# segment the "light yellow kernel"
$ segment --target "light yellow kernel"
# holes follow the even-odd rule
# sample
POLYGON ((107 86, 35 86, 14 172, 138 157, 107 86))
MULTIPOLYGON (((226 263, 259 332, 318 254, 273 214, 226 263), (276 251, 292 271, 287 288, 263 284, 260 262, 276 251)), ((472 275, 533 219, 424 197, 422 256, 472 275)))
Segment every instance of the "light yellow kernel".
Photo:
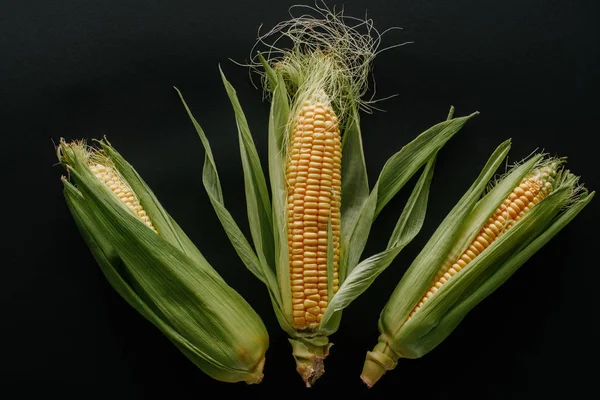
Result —
POLYGON ((315 316, 319 315, 321 311, 320 307, 316 306, 317 307, 308 308, 306 311, 311 314, 315 316))
POLYGON ((482 247, 482 249, 481 251, 483 251, 483 249, 487 248, 490 244, 484 237, 480 235, 480 236, 477 237, 476 240, 482 247))
POLYGON ((516 199, 513 201, 514 205, 515 205, 521 210, 525 207, 525 203, 520 199, 516 199))
POLYGON ((307 300, 304 300, 303 306, 308 309, 308 308, 312 308, 318 306, 318 302, 316 301, 305 299, 307 300))

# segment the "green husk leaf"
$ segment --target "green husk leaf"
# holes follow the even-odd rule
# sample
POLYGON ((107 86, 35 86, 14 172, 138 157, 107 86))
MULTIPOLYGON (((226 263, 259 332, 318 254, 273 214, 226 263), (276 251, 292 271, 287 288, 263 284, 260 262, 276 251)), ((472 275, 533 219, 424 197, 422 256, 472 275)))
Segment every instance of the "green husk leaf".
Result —
MULTIPOLYGON (((206 191, 217 216, 222 225, 236 252, 246 267, 259 279, 270 287, 276 286, 275 277, 274 273, 265 264, 261 262, 244 235, 225 206, 219 177, 209 141, 200 125, 194 117, 192 113, 179 90, 175 88, 199 136, 205 150, 205 154, 202 179, 206 191)), ((274 295, 279 296, 276 290, 274 295)))
POLYGON ((124 267, 120 258, 107 238, 102 234, 95 221, 95 217, 89 213, 89 209, 86 205, 80 192, 65 179, 64 184, 65 199, 78 228, 83 238, 110 284, 125 301, 160 330, 172 342, 180 348, 190 360, 212 377, 216 377, 219 369, 233 370, 228 367, 209 358, 205 360, 206 355, 200 352, 184 338, 175 331, 167 324, 141 299, 127 282, 120 272, 124 267), (211 373, 207 372, 216 367, 218 369, 211 373))
MULTIPOLYGON (((434 297, 424 304, 418 312, 406 322, 394 336, 394 342, 392 346, 404 356, 410 358, 420 357, 432 349, 424 345, 442 341, 446 331, 437 332, 436 328, 443 317, 454 305, 462 295, 476 292, 477 288, 488 280, 485 276, 487 271, 493 271, 505 262, 520 247, 522 243, 541 234, 565 205, 565 199, 570 196, 571 188, 564 187, 556 190, 531 210, 509 230, 497 239, 470 263, 469 267, 461 270, 435 293, 434 297), (420 340, 426 335, 430 335, 429 340, 425 341, 420 340)), ((495 278, 490 284, 494 285, 495 278)))
POLYGON ((469 312, 484 299, 495 291, 538 251, 544 246, 589 204, 596 192, 593 192, 589 194, 585 193, 552 223, 548 228, 521 251, 515 254, 505 262, 487 279, 475 288, 464 295, 440 320, 435 329, 420 339, 422 351, 429 352, 447 338, 469 312))
POLYGON ((258 379, 254 371, 262 362, 268 341, 265 328, 259 318, 250 307, 236 292, 229 288, 207 262, 199 263, 189 257, 176 246, 165 240, 147 227, 130 212, 121 206, 121 202, 110 192, 97 189, 103 186, 92 174, 80 174, 78 170, 68 166, 70 176, 77 182, 77 188, 64 180, 67 203, 82 234, 108 280, 123 298, 158 328, 200 368, 215 379, 231 382, 243 380, 252 381, 258 379), (232 354, 228 346, 229 341, 215 342, 231 336, 230 331, 240 332, 241 328, 247 330, 248 336, 236 335, 231 339, 248 354, 232 354), (225 318, 237 318, 235 321, 218 322, 223 313, 225 318), (225 303, 230 311, 218 309, 225 303))
POLYGON ((376 254, 364 260, 355 268, 342 285, 328 306, 321 322, 323 331, 328 332, 332 328, 327 324, 333 315, 338 314, 367 289, 382 272, 386 269, 405 246, 417 235, 421 228, 425 217, 430 186, 432 180, 435 164, 435 156, 427 164, 412 192, 396 225, 385 251, 376 254))
POLYGON ((404 210, 397 223, 387 245, 388 249, 401 246, 403 247, 410 243, 419 232, 422 227, 425 218, 430 187, 435 167, 436 158, 434 156, 426 165, 420 179, 417 183, 406 205, 404 210))
POLYGON ((377 206, 375 215, 378 215, 384 207, 424 164, 438 151, 472 118, 478 114, 478 111, 467 116, 451 119, 440 123, 430 128, 404 147, 387 161, 383 168, 378 180, 378 185, 377 206))
POLYGON ((113 162, 119 173, 125 180, 136 195, 142 206, 146 211, 153 222, 153 224, 163 238, 178 247, 194 260, 201 263, 205 263, 206 259, 185 233, 161 205, 154 194, 137 172, 105 139, 99 143, 107 157, 113 162))
POLYGON ((248 124, 234 88, 227 80, 222 70, 220 69, 221 77, 233 108, 238 129, 240 152, 244 175, 248 220, 256 252, 261 262, 267 265, 274 265, 274 250, 272 214, 271 203, 266 181, 259 158, 248 124))
MULTIPOLYGON (((342 192, 341 196, 343 200, 341 203, 341 248, 343 253, 346 247, 361 211, 369 195, 369 189, 367 172, 363 148, 358 110, 354 107, 349 114, 350 123, 342 136, 342 192)), ((345 263, 340 263, 340 268, 339 275, 341 284, 346 278, 347 272, 345 263)))
POLYGON ((283 311, 282 301, 273 267, 267 264, 265 260, 260 260, 235 221, 224 205, 221 186, 216 166, 208 138, 188 107, 180 91, 175 88, 200 138, 205 150, 205 160, 203 170, 203 183, 215 211, 220 221, 236 252, 247 268, 260 280, 266 284, 276 316, 282 328, 288 332, 293 332, 293 328, 288 323, 283 311))
POLYGON ((542 155, 535 155, 521 165, 515 168, 489 191, 473 208, 471 212, 462 224, 460 228, 454 231, 455 244, 450 249, 447 254, 452 259, 458 258, 467 248, 479 232, 481 228, 491 215, 506 198, 521 181, 542 159, 542 155))
POLYGON ((381 210, 424 164, 444 146, 446 142, 464 126, 468 120, 478 114, 477 112, 468 116, 453 119, 442 122, 428 129, 390 158, 383 167, 378 180, 361 210, 354 227, 349 228, 351 233, 344 246, 344 263, 347 269, 347 274, 350 274, 358 262, 366 244, 372 223, 381 210))
POLYGON ((85 204, 82 194, 69 182, 63 178, 64 192, 64 196, 68 207, 83 238, 90 249, 94 257, 100 266, 102 271, 113 288, 133 307, 145 317, 152 320, 149 316, 153 314, 120 275, 118 272, 122 267, 120 258, 107 239, 102 235, 100 230, 95 226, 94 217, 90 215, 88 209, 85 204))
MULTIPOLYGON (((257 54, 260 62, 265 72, 265 75, 267 79, 270 91, 274 92, 276 87, 280 84, 281 75, 278 75, 275 71, 269 64, 267 60, 263 57, 262 53, 258 52, 257 54)), ((285 87, 282 88, 285 89, 285 87)))
POLYGON ((427 286, 442 263, 446 261, 446 255, 454 240, 454 236, 449 232, 455 232, 468 216, 480 197, 495 172, 502 163, 510 148, 510 140, 507 140, 498 147, 491 156, 477 179, 444 220, 409 268, 394 291, 384 309, 380 321, 382 332, 390 333, 390 337, 394 337, 396 330, 403 325, 409 313, 424 293, 427 286))
POLYGON ((289 266, 287 236, 286 183, 285 179, 284 162, 286 155, 284 144, 290 109, 289 102, 285 86, 281 77, 276 75, 279 82, 275 87, 273 93, 269 118, 268 147, 269 174, 272 193, 272 211, 275 258, 275 268, 277 276, 276 286, 271 289, 277 291, 281 299, 276 308, 279 322, 283 329, 291 335, 294 331, 292 324, 292 312, 289 268, 283 266, 289 266))

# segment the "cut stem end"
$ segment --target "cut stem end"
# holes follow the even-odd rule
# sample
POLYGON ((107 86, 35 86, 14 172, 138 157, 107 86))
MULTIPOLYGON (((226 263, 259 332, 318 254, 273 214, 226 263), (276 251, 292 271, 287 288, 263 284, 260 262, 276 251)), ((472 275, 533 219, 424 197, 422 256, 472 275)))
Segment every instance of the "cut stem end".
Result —
POLYGON ((334 344, 328 342, 325 337, 326 342, 322 345, 316 345, 300 339, 289 339, 291 345, 293 350, 292 352, 296 362, 296 368, 305 383, 307 388, 309 388, 325 373, 324 364, 324 359, 328 356, 330 347, 334 344))
POLYGON ((250 385, 251 384, 258 384, 262 382, 264 375, 263 371, 265 362, 265 358, 263 357, 262 359, 257 365, 252 376, 248 379, 245 382, 250 385))
POLYGON ((373 350, 367 353, 361 376, 361 380, 370 388, 389 370, 395 369, 397 361, 400 357, 387 343, 387 341, 380 335, 379 341, 373 350))

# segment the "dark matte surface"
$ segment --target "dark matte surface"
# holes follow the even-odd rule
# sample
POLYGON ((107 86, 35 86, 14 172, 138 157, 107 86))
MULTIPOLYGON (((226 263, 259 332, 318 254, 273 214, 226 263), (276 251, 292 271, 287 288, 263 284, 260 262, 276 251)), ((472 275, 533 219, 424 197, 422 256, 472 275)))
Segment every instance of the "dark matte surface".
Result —
MULTIPOLYGON (((201 184, 202 147, 172 87, 179 86, 212 141, 227 205, 247 233, 243 186, 233 114, 218 74, 219 62, 240 95, 261 156, 266 157, 266 128, 268 105, 249 81, 246 70, 227 61, 246 59, 260 23, 268 27, 287 17, 287 7, 294 2, 202 1, 22 1, 0 5, 0 105, 3 137, 2 154, 4 217, 3 261, 0 300, 3 309, 0 336, 0 394, 3 399, 23 398, 30 394, 79 398, 139 399, 171 394, 168 398, 202 398, 208 396, 238 396, 307 394, 293 368, 290 348, 273 315, 265 288, 238 261, 212 210, 201 184), (227 281, 257 309, 272 335, 265 378, 260 386, 222 384, 208 378, 183 357, 158 331, 134 312, 108 285, 79 235, 63 201, 53 145, 58 138, 100 137, 105 134, 146 180, 166 207, 227 281)), ((420 234, 373 286, 347 310, 326 367, 327 371, 309 395, 340 396, 350 394, 431 399, 469 398, 528 399, 557 395, 579 398, 596 390, 594 367, 599 335, 597 325, 598 199, 495 294, 474 310, 448 340, 421 360, 404 361, 369 392, 358 379, 365 353, 376 343, 378 314, 409 263, 474 178, 493 149, 506 138, 513 137, 512 162, 539 148, 570 158, 569 166, 593 189, 599 189, 597 131, 598 90, 598 3, 594 1, 345 1, 347 15, 363 16, 366 8, 380 30, 401 25, 405 31, 389 34, 386 44, 413 40, 415 44, 383 53, 374 63, 380 96, 400 94, 381 105, 388 111, 362 117, 368 172, 373 183, 385 160, 421 131, 443 119, 452 103, 460 116, 478 110, 482 113, 440 153, 425 226, 420 234)), ((378 219, 364 255, 383 249, 409 190, 403 190, 378 219)))

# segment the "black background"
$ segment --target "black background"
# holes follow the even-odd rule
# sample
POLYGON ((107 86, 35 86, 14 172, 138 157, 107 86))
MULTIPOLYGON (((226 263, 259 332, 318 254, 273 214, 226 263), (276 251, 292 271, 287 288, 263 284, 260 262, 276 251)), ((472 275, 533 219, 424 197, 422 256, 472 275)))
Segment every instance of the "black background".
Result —
MULTIPOLYGON (((248 233, 235 122, 217 70, 219 62, 237 90, 264 161, 268 105, 249 81, 247 71, 227 59, 246 60, 261 22, 267 28, 286 18, 290 1, 22 1, 0 3, 0 74, 4 229, 1 297, 0 384, 3 398, 22 398, 31 393, 80 398, 148 398, 168 394, 175 398, 200 398, 215 395, 357 395, 432 398, 540 398, 551 395, 577 397, 594 391, 597 348, 598 199, 499 290, 477 307, 444 343, 421 360, 404 360, 369 392, 358 379, 366 351, 376 345, 378 313, 412 259, 479 172, 490 153, 503 140, 513 137, 512 162, 521 159, 537 148, 569 158, 569 166, 592 189, 599 188, 597 135, 598 89, 598 3, 594 1, 339 1, 348 15, 363 16, 366 10, 380 30, 399 25, 405 30, 388 35, 383 43, 416 42, 381 54, 374 63, 379 96, 400 94, 380 105, 388 111, 362 117, 365 150, 371 186, 386 159, 423 130, 445 118, 449 105, 455 105, 457 115, 482 112, 440 152, 424 229, 368 291, 347 309, 326 366, 327 372, 309 393, 301 386, 285 335, 277 324, 264 287, 240 263, 215 217, 201 183, 202 147, 172 87, 179 86, 211 140, 229 209, 248 233), (253 305, 267 324, 271 341, 263 383, 257 386, 217 383, 198 370, 153 327, 132 310, 108 285, 79 235, 63 200, 53 144, 59 138, 99 138, 104 134, 148 182, 161 201, 223 277, 253 305)), ((382 250, 400 212, 414 179, 377 219, 365 255, 382 250)))

